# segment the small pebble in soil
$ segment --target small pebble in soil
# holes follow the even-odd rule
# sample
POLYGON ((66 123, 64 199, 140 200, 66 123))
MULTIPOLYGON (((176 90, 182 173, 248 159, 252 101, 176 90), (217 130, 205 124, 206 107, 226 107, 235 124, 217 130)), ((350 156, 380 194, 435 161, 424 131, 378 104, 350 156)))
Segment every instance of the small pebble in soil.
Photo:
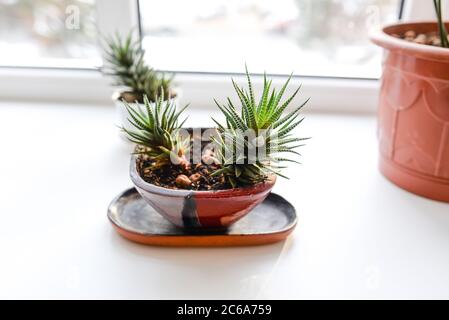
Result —
POLYGON ((419 34, 414 40, 415 43, 422 44, 426 44, 427 40, 427 38, 425 34, 419 34))
MULTIPOLYGON (((413 42, 419 44, 435 46, 441 46, 441 40, 439 35, 437 32, 421 33, 417 34, 414 30, 410 30, 401 35, 396 34, 392 34, 393 37, 399 38, 405 40, 409 42, 413 42)), ((448 35, 448 39, 449 41, 449 37, 448 35)))
POLYGON ((175 181, 177 186, 185 188, 186 187, 190 186, 192 183, 192 182, 186 175, 182 174, 181 174, 177 176, 175 181))
POLYGON ((190 181, 195 183, 196 182, 200 180, 202 176, 201 175, 200 173, 196 173, 191 175, 190 174, 189 180, 190 178, 190 181))
POLYGON ((157 168, 152 167, 153 164, 149 156, 145 154, 145 147, 136 147, 136 152, 142 152, 138 155, 136 164, 139 174, 143 180, 154 185, 170 189, 203 190, 223 190, 233 188, 230 184, 226 182, 223 174, 215 175, 211 175, 222 167, 219 162, 215 157, 213 150, 207 148, 207 143, 203 143, 203 155, 208 162, 204 161, 200 163, 183 166, 171 164, 157 168))
POLYGON ((416 38, 416 34, 415 31, 410 30, 404 33, 404 39, 407 40, 412 41, 416 38))
POLYGON ((212 173, 219 169, 220 165, 200 163, 193 165, 186 169, 176 165, 170 165, 155 169, 150 168, 152 164, 150 160, 144 160, 139 156, 137 160, 137 165, 138 171, 143 180, 154 185, 167 188, 174 189, 201 190, 221 190, 231 188, 222 175, 212 176, 212 173))

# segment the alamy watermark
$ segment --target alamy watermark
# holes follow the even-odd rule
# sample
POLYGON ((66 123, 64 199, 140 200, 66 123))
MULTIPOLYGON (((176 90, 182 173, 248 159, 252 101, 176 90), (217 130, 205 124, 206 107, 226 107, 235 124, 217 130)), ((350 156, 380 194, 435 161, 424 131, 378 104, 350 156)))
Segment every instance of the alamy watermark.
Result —
POLYGON ((65 12, 66 16, 65 23, 65 27, 70 30, 79 30, 80 28, 80 9, 78 6, 74 5, 68 5, 66 8, 65 12))

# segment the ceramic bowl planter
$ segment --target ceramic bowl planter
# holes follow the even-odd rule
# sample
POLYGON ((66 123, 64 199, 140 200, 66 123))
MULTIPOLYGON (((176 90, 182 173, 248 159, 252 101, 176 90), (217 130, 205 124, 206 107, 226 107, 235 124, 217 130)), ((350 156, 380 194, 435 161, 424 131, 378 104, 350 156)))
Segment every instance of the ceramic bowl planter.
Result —
POLYGON ((385 49, 378 113, 378 133, 380 149, 380 170, 386 177, 399 186, 416 194, 437 200, 449 202, 449 49, 413 43, 395 38, 391 34, 402 34, 407 31, 412 30, 418 33, 426 33, 438 30, 437 23, 409 23, 393 25, 386 27, 379 33, 372 36, 372 41, 385 49))
POLYGON ((140 176, 136 167, 136 156, 132 156, 130 166, 130 175, 132 181, 144 200, 165 218, 170 221, 178 227, 193 228, 216 228, 227 227, 237 221, 248 213, 259 204, 267 197, 274 185, 276 180, 275 176, 263 183, 247 187, 223 190, 209 191, 198 191, 163 188, 144 181, 140 176))
MULTIPOLYGON (((155 105, 148 104, 140 110, 128 109, 131 123, 136 129, 132 131, 124 130, 130 140, 137 144, 131 157, 130 176, 135 188, 145 202, 154 210, 146 211, 148 215, 142 214, 136 205, 127 206, 131 210, 120 210, 125 207, 121 205, 111 207, 111 221, 116 221, 117 227, 129 224, 118 222, 117 216, 127 216, 137 220, 138 214, 143 222, 133 230, 147 230, 152 213, 158 213, 173 224, 185 229, 187 233, 217 234, 232 230, 236 225, 244 225, 245 234, 251 233, 252 228, 245 219, 231 226, 251 211, 257 213, 274 206, 265 201, 276 181, 276 176, 287 177, 280 172, 289 163, 299 163, 291 156, 300 156, 296 149, 304 146, 305 137, 296 137, 292 131, 305 119, 298 115, 308 99, 288 112, 284 112, 299 90, 299 86, 290 97, 282 97, 290 80, 289 77, 279 91, 271 87, 271 81, 264 77, 264 87, 260 98, 255 97, 250 75, 246 68, 247 90, 233 82, 233 86, 239 98, 240 107, 238 112, 230 98, 226 99, 229 105, 222 105, 215 101, 226 120, 225 125, 212 118, 217 127, 211 128, 183 128, 186 119, 183 114, 189 105, 179 108, 174 104, 163 103, 162 98, 156 101, 155 105), (131 211, 131 215, 121 215, 119 211, 123 213, 131 211)), ((285 215, 280 210, 278 218, 284 221, 285 215)))

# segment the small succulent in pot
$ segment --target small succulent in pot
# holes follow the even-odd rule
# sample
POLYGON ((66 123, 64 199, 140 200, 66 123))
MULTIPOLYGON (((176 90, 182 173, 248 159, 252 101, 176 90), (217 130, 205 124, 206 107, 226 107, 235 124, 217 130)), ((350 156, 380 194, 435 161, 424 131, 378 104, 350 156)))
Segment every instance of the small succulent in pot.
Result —
MULTIPOLYGON (((240 114, 228 98, 228 105, 218 105, 226 118, 226 126, 216 121, 218 128, 212 129, 212 139, 202 147, 202 155, 199 162, 190 161, 191 151, 195 150, 195 129, 186 136, 179 119, 185 107, 177 112, 175 103, 163 102, 163 97, 159 97, 154 107, 145 98, 145 108, 136 110, 128 107, 129 121, 135 130, 124 129, 129 139, 137 144, 136 151, 132 157, 130 170, 131 178, 137 189, 146 201, 171 222, 180 227, 213 228, 229 226, 249 212, 266 198, 274 185, 277 175, 283 176, 280 172, 283 162, 297 162, 279 155, 285 153, 298 155, 295 149, 300 146, 299 142, 306 139, 292 136, 291 131, 303 121, 298 114, 308 100, 290 111, 285 112, 298 92, 299 88, 289 98, 281 102, 290 77, 278 93, 271 87, 271 83, 264 75, 264 89, 261 97, 256 104, 250 76, 247 70, 248 92, 233 83, 241 104, 240 114), (264 146, 265 154, 257 153, 253 156, 250 146, 255 145, 259 147, 264 146), (241 153, 234 153, 239 144, 243 144, 241 153), (253 136, 244 138, 244 132, 253 132, 253 136)), ((203 138, 207 130, 203 129, 199 137, 203 138)))
POLYGON ((123 39, 118 33, 113 36, 105 39, 106 44, 104 51, 108 64, 102 70, 105 75, 111 76, 114 80, 114 85, 126 88, 128 90, 121 93, 121 98, 128 102, 133 102, 137 101, 142 103, 145 95, 149 101, 154 102, 157 96, 159 96, 163 93, 166 98, 171 98, 170 93, 170 87, 172 83, 173 76, 168 76, 163 73, 155 70, 146 64, 145 60, 145 50, 141 47, 140 40, 136 40, 132 31, 123 39))
POLYGON ((144 103, 144 96, 150 103, 155 103, 158 96, 162 96, 169 100, 177 98, 177 93, 172 89, 173 75, 168 75, 163 72, 155 70, 145 62, 145 50, 141 47, 140 40, 136 38, 132 31, 127 36, 122 38, 118 33, 113 36, 104 39, 104 53, 107 63, 102 69, 103 74, 109 76, 114 80, 113 84, 122 90, 114 93, 113 98, 116 104, 117 117, 121 126, 131 129, 126 120, 127 116, 127 112, 122 102, 128 102, 130 107, 134 108, 138 105, 144 103))

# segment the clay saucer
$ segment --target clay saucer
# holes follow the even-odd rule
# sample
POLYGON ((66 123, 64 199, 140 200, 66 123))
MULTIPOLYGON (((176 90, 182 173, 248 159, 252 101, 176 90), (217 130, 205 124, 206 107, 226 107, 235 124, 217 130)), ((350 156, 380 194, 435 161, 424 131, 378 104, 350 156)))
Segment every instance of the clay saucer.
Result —
POLYGON ((118 195, 110 204, 108 210, 108 217, 117 232, 124 237, 132 241, 148 245, 169 246, 243 246, 269 244, 283 240, 293 231, 297 222, 296 210, 288 201, 276 194, 270 193, 265 200, 244 217, 229 227, 221 229, 185 228, 177 227, 164 218, 145 202, 135 188, 131 188, 118 195))

